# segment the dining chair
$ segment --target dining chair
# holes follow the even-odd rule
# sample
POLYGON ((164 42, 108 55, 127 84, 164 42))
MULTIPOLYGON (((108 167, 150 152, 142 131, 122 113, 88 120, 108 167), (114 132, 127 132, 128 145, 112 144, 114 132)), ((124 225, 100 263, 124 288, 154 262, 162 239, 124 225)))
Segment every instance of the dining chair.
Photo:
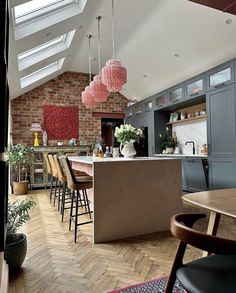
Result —
POLYGON ((74 241, 76 244, 77 238, 77 232, 78 226, 91 223, 93 222, 91 214, 92 214, 90 207, 90 203, 88 199, 87 193, 87 189, 93 188, 93 176, 87 176, 75 177, 70 163, 68 157, 61 157, 62 164, 66 173, 67 182, 67 186, 72 192, 70 212, 69 227, 69 231, 71 228, 72 220, 75 224, 74 241), (79 221, 79 217, 89 215, 89 220, 81 222, 79 221), (86 210, 81 212, 79 208, 83 208, 86 210))
POLYGON ((200 219, 205 218, 206 214, 177 214, 171 218, 170 230, 175 237, 180 240, 172 267, 170 275, 165 291, 165 293, 171 293, 176 279, 177 279, 185 290, 189 293, 236 293, 236 240, 233 240, 219 237, 196 231, 192 228, 195 222, 200 219), (183 259, 187 245, 188 244, 199 249, 200 249, 213 253, 213 255, 208 256, 183 264, 183 259))

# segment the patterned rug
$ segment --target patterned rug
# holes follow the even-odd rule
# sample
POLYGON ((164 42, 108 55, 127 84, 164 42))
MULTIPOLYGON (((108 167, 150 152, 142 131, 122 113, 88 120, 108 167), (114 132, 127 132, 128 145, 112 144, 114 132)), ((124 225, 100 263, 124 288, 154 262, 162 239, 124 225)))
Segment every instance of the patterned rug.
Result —
MULTIPOLYGON (((106 292, 109 293, 163 293, 165 289, 167 282, 168 277, 166 276, 156 279, 155 279, 141 283, 123 288, 112 291, 106 292)), ((173 291, 173 293, 186 293, 186 292, 181 286, 177 280, 176 282, 173 291)))

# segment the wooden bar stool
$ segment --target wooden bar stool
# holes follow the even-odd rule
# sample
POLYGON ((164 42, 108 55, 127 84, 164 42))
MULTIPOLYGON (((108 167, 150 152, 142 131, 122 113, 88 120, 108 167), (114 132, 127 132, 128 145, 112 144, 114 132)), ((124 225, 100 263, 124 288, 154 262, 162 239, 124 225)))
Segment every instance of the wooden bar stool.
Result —
POLYGON ((90 208, 89 202, 87 194, 87 189, 92 188, 93 186, 93 177, 91 176, 85 176, 85 178, 79 177, 76 178, 73 172, 69 161, 67 157, 62 157, 61 160, 66 173, 68 187, 72 192, 71 206, 70 210, 69 231, 71 228, 71 224, 73 220, 75 224, 74 240, 75 244, 77 240, 77 230, 78 226, 91 223, 93 222, 91 214, 92 212, 90 208), (83 215, 89 215, 90 220, 83 222, 79 223, 79 217, 83 215), (79 208, 85 208, 84 212, 79 213, 79 208), (75 208, 75 212, 74 214, 74 210, 75 208))

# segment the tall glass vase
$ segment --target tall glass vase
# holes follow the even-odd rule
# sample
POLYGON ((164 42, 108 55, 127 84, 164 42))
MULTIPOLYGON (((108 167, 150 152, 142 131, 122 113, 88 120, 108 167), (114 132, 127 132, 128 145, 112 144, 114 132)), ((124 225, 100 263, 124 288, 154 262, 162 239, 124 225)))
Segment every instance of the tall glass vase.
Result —
POLYGON ((135 154, 136 156, 136 150, 135 150, 133 142, 127 142, 122 144, 120 144, 120 151, 122 155, 126 158, 132 158, 135 154))

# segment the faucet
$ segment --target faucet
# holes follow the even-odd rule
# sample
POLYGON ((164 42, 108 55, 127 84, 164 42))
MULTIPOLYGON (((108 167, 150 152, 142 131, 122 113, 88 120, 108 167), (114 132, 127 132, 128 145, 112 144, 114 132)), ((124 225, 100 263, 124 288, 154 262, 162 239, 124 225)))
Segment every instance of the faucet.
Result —
POLYGON ((190 144, 194 145, 193 146, 193 156, 195 153, 195 145, 193 141, 187 141, 186 140, 185 145, 190 144))

